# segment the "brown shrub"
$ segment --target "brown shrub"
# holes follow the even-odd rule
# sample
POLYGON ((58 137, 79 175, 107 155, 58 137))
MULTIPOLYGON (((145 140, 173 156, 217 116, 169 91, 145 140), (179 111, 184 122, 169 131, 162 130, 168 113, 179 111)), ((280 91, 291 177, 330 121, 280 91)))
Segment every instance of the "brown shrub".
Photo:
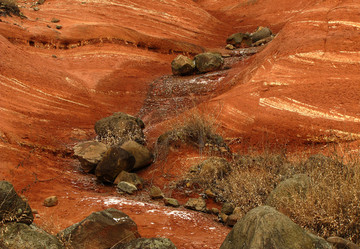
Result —
POLYGON ((17 4, 14 0, 0 0, 0 16, 7 16, 7 15, 11 16, 12 14, 17 16, 21 16, 21 13, 17 4))
POLYGON ((193 177, 196 182, 201 184, 204 189, 208 189, 210 184, 211 189, 221 201, 233 203, 240 208, 243 214, 256 207, 264 204, 269 194, 279 183, 295 174, 304 173, 311 177, 311 185, 305 197, 295 194, 290 198, 279 201, 275 207, 291 218, 294 222, 323 237, 336 236, 346 238, 354 242, 360 242, 360 161, 353 159, 346 163, 338 156, 327 157, 320 155, 315 155, 305 160, 300 159, 290 162, 284 155, 268 153, 258 155, 240 156, 232 162, 232 168, 230 173, 225 175, 222 179, 202 179, 207 182, 199 181, 199 176, 193 177))

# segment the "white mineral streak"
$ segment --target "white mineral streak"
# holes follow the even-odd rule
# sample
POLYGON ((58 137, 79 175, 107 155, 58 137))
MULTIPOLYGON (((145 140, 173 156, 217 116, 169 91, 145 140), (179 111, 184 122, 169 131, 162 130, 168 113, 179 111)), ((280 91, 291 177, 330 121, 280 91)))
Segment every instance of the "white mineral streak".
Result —
POLYGON ((281 99, 274 97, 268 98, 260 98, 259 102, 260 106, 267 106, 275 109, 293 112, 303 116, 314 118, 320 118, 337 121, 360 122, 360 118, 342 114, 338 112, 332 111, 331 113, 319 110, 319 108, 315 106, 309 105, 295 100, 290 98, 281 99))

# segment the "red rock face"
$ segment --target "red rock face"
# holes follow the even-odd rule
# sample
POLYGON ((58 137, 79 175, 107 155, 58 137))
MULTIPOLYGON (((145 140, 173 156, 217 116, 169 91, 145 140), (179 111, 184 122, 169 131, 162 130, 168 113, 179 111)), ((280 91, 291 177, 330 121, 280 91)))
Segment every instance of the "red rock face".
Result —
MULTIPOLYGON (((29 18, 1 17, 0 28, 0 117, 0 177, 12 182, 18 192, 24 191, 32 207, 39 210, 40 217, 34 221, 56 232, 82 219, 91 213, 111 206, 119 208, 133 218, 139 226, 140 234, 145 237, 161 236, 168 237, 180 248, 219 248, 229 229, 221 226, 209 217, 182 210, 178 211, 156 205, 128 201, 116 196, 112 188, 98 185, 93 177, 80 172, 76 161, 70 157, 72 147, 76 142, 94 138, 93 126, 96 121, 117 111, 142 115, 147 126, 146 131, 150 144, 164 131, 168 121, 199 103, 203 111, 216 115, 225 136, 231 141, 243 141, 232 148, 269 143, 290 144, 295 151, 309 144, 320 144, 325 146, 330 142, 350 143, 356 151, 359 138, 360 107, 359 34, 360 23, 358 13, 360 4, 355 1, 282 1, 260 0, 256 1, 214 0, 182 1, 70 1, 48 0, 35 11, 30 7, 33 2, 18 1, 22 12, 29 18), (180 53, 191 55, 207 50, 223 51, 227 36, 236 32, 252 32, 258 26, 269 26, 276 34, 275 39, 256 54, 232 65, 230 69, 210 75, 191 76, 185 79, 186 87, 181 88, 181 80, 170 77, 171 71, 170 62, 180 53), (165 76, 169 85, 176 84, 178 90, 162 97, 156 96, 159 76, 165 76), (51 195, 58 195, 59 204, 52 208, 42 207, 43 199, 51 195), (60 23, 51 23, 52 18, 60 18, 60 23), (107 201, 114 197, 116 202, 107 201)), ((142 173, 143 178, 151 179, 153 172, 161 172, 161 164, 155 164, 142 173)), ((165 169, 170 171, 188 153, 180 153, 165 169)), ((165 178, 159 184, 169 181, 165 178)))

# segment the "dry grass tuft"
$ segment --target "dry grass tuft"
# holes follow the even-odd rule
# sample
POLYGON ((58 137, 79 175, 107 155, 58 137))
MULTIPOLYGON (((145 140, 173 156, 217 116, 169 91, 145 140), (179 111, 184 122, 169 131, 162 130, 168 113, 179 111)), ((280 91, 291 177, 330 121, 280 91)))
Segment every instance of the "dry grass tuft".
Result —
POLYGON ((19 8, 17 4, 14 0, 0 0, 0 16, 10 16, 12 15, 21 16, 21 13, 19 8))
POLYGON ((303 195, 295 194, 289 198, 282 199, 277 202, 276 208, 288 216, 296 223, 322 237, 338 236, 355 242, 360 242, 360 161, 353 159, 345 163, 343 159, 336 155, 329 157, 321 155, 314 155, 306 159, 299 158, 295 161, 289 161, 284 154, 264 153, 260 155, 239 156, 232 161, 231 171, 221 179, 199 179, 199 176, 191 178, 204 189, 211 189, 221 201, 231 202, 241 208, 243 214, 260 205, 264 205, 267 198, 272 190, 282 181, 300 173, 308 175, 311 179, 311 183, 305 199, 303 195))

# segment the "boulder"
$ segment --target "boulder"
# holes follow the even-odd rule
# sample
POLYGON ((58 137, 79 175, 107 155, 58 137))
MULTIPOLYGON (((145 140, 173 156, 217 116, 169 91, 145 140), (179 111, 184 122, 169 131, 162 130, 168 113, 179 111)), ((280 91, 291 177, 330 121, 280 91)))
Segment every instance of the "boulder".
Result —
POLYGON ((268 206, 263 206, 253 209, 238 221, 226 238, 220 248, 221 249, 245 249, 249 248, 254 249, 283 249, 287 248, 296 249, 332 249, 331 245, 323 239, 309 233, 293 222, 288 217, 277 211, 273 208, 268 206))
POLYGON ((118 183, 117 187, 117 191, 120 192, 124 192, 128 194, 133 194, 138 190, 136 186, 133 184, 123 181, 122 181, 118 183))
POLYGON ((252 42, 250 35, 251 34, 245 33, 236 33, 231 35, 227 38, 226 43, 234 46, 238 48, 241 47, 250 47, 252 42))
POLYGON ((166 206, 179 207, 180 205, 178 201, 176 199, 172 198, 164 198, 164 203, 166 206))
POLYGON ((327 241, 331 243, 334 247, 334 249, 360 249, 360 247, 355 244, 354 243, 350 241, 340 237, 334 236, 335 237, 331 237, 327 238, 327 241))
POLYGON ((224 61, 221 55, 222 54, 216 53, 206 52, 208 53, 203 53, 196 55, 194 59, 196 68, 199 71, 197 72, 204 73, 214 71, 221 69, 221 68, 224 63, 224 61))
POLYGON ((134 141, 128 141, 121 145, 121 149, 122 148, 127 151, 133 155, 135 159, 135 163, 133 169, 133 170, 137 170, 143 168, 148 165, 152 163, 154 158, 151 152, 144 146, 134 141))
POLYGON ((205 211, 206 209, 206 203, 204 199, 200 197, 201 198, 191 198, 186 202, 185 207, 186 208, 198 211, 205 211))
POLYGON ((259 27, 255 32, 251 34, 251 39, 253 44, 254 43, 258 41, 266 38, 271 36, 272 35, 272 31, 269 28, 265 27, 259 27))
POLYGON ((74 146, 73 151, 74 149, 74 155, 77 157, 81 164, 82 169, 86 172, 88 173, 94 170, 99 162, 100 162, 103 156, 108 149, 108 148, 104 143, 96 141, 88 141, 86 142, 82 142, 74 146))
POLYGON ((110 248, 112 249, 176 249, 176 247, 169 239, 165 238, 139 238, 127 243, 119 243, 110 248))
POLYGON ((104 155, 102 160, 100 161, 95 170, 95 174, 100 181, 106 182, 113 183, 117 176, 123 171, 131 171, 135 163, 135 159, 134 156, 125 150, 119 147, 111 147, 104 155))
POLYGON ((194 73, 195 71, 195 62, 189 58, 183 55, 179 55, 172 61, 171 65, 172 71, 174 75, 189 75, 194 73))
POLYGON ((30 207, 28 203, 23 200, 16 192, 12 184, 6 181, 0 181, 0 224, 5 222, 9 222, 13 221, 26 223, 27 224, 31 224, 34 218, 30 207))
POLYGON ((34 225, 28 225, 23 223, 19 223, 11 222, 4 225, 0 226, 0 240, 2 240, 2 243, 9 248, 33 249, 63 249, 64 247, 56 237, 47 233, 34 225))
POLYGON ((146 127, 141 119, 140 119, 124 113, 118 112, 111 116, 104 118, 100 120, 95 123, 95 131, 100 138, 104 141, 112 145, 116 144, 120 144, 120 145, 126 141, 133 140, 141 144, 145 144, 145 137, 142 130, 146 127))
POLYGON ((111 247, 120 241, 125 243, 140 237, 137 230, 137 226, 133 220, 126 214, 114 208, 110 208, 102 211, 93 213, 83 220, 61 231, 57 236, 68 242, 70 248, 77 249, 93 248, 100 249, 106 249, 111 247))
POLYGON ((159 199, 164 198, 164 195, 160 188, 156 186, 152 186, 150 189, 150 190, 149 194, 152 199, 159 199))
POLYGON ((304 174, 297 174, 292 177, 278 184, 278 186, 271 192, 266 201, 266 205, 275 207, 280 203, 284 201, 288 201, 292 200, 294 195, 300 196, 304 198, 310 186, 311 181, 310 177, 304 174))
POLYGON ((215 179, 220 179, 230 171, 231 167, 229 163, 228 163, 226 159, 218 157, 211 157, 202 162, 197 166, 200 170, 199 175, 204 178, 207 179, 212 179, 217 178, 215 179))
POLYGON ((116 178, 114 182, 114 184, 118 184, 122 181, 130 183, 134 185, 139 189, 142 189, 143 187, 143 182, 144 182, 142 178, 135 173, 131 173, 124 171, 122 171, 116 178))

